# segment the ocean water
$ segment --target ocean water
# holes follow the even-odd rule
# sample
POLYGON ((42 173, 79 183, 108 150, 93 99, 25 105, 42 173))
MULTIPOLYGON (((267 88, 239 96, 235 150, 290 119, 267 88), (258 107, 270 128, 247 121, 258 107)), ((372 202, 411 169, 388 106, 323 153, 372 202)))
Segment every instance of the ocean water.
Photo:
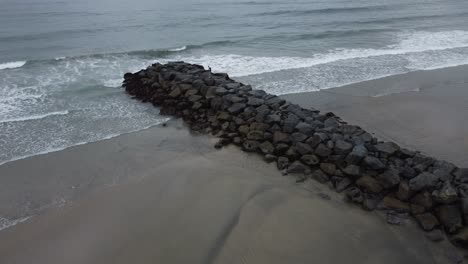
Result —
POLYGON ((0 0, 0 164, 8 161, 107 138, 124 133, 140 130, 164 121, 153 106, 132 101, 120 87, 124 72, 140 70, 151 63, 175 60, 183 60, 209 66, 215 71, 221 71, 271 93, 280 94, 319 90, 351 83, 412 71, 468 64, 468 1, 464 0, 289 0, 285 1, 201 0, 92 0, 0 0))

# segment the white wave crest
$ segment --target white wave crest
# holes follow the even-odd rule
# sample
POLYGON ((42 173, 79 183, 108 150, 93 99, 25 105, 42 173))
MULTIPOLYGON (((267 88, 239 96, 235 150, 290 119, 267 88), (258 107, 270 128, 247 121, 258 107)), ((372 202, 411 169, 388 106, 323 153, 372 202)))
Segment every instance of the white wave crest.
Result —
POLYGON ((121 86, 123 81, 123 78, 120 78, 116 79, 111 79, 104 81, 103 85, 107 87, 108 87, 112 88, 121 86))
POLYGON ((15 122, 27 121, 32 120, 37 120, 52 116, 62 115, 66 115, 69 114, 69 111, 67 110, 63 111, 52 112, 40 115, 33 115, 22 117, 12 118, 0 120, 0 123, 15 122))
POLYGON ((27 61, 16 61, 14 62, 0 63, 0 70, 6 69, 10 69, 19 68, 25 65, 27 61))
POLYGON ((181 47, 170 49, 168 49, 168 51, 175 52, 182 51, 187 49, 187 46, 183 46, 181 47))
MULTIPOLYGON (((222 55, 207 55, 187 57, 177 55, 175 59, 204 65, 205 67, 209 66, 215 71, 229 72, 231 76, 236 77, 292 69, 302 68, 344 60, 375 57, 389 55, 406 55, 412 53, 418 53, 468 47, 468 31, 459 31, 431 32, 425 32, 403 33, 396 36, 397 44, 393 44, 380 49, 364 49, 360 48, 352 49, 346 49, 344 48, 331 50, 326 53, 316 54, 310 57, 257 57, 232 54, 222 55)), ((466 56, 459 56, 460 63, 457 65, 466 64, 466 56)), ((440 63, 440 57, 432 61, 433 64, 444 65, 440 63)), ((450 60, 450 65, 457 64, 453 57, 450 60)), ((427 67, 433 68, 430 61, 426 63, 427 67)))
POLYGON ((7 218, 0 217, 0 231, 16 225, 20 223, 24 222, 30 218, 31 217, 26 217, 13 220, 5 219, 7 218))

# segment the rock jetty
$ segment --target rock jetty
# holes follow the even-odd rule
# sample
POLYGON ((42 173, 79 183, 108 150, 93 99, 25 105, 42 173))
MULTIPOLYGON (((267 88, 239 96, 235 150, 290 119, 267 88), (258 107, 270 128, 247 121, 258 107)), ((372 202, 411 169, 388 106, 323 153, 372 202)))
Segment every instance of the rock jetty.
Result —
POLYGON ((214 147, 220 148, 228 144, 235 144, 247 152, 255 152, 264 156, 265 162, 276 162, 278 169, 285 174, 295 175, 299 181, 312 179, 329 186, 339 192, 343 192, 347 199, 367 210, 386 210, 388 223, 399 224, 399 217, 412 215, 431 240, 438 241, 443 238, 441 230, 445 231, 453 243, 459 246, 468 247, 468 169, 457 167, 449 162, 438 160, 404 148, 392 142, 382 142, 358 126, 348 124, 332 113, 322 113, 315 109, 306 109, 262 90, 255 90, 249 85, 234 81, 225 73, 213 73, 202 66, 180 62, 171 62, 164 65, 157 63, 137 73, 125 73, 123 86, 130 95, 144 102, 149 102, 160 108, 160 114, 182 118, 193 131, 212 134, 220 139, 214 147))

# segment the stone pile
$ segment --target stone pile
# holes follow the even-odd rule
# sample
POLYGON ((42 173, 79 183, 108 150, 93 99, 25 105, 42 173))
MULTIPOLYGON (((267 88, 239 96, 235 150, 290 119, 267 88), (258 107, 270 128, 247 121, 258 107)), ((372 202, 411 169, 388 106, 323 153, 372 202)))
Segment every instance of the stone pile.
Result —
POLYGON ((457 168, 453 164, 426 156, 418 152, 402 148, 394 143, 380 141, 359 127, 345 123, 332 113, 323 114, 314 109, 306 109, 260 90, 253 90, 251 86, 234 81, 225 73, 214 73, 200 66, 181 62, 171 62, 164 65, 156 63, 144 70, 134 73, 125 73, 123 86, 129 94, 144 102, 149 102, 160 108, 161 114, 183 118, 192 130, 204 133, 210 133, 220 138, 215 147, 219 148, 228 144, 239 145, 244 151, 260 153, 267 162, 276 162, 278 168, 285 174, 293 174, 301 181, 311 178, 321 183, 327 184, 338 192, 343 192, 349 201, 358 204, 367 210, 386 210, 388 223, 399 224, 404 217, 412 214, 422 229, 428 232, 427 237, 435 241, 443 239, 441 230, 445 231, 456 245, 468 247, 468 169, 457 168))

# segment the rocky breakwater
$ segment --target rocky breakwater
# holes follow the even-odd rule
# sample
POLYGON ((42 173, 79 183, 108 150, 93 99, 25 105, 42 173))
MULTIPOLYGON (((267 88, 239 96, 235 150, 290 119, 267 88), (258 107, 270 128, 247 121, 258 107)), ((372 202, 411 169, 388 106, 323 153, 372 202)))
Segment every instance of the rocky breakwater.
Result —
POLYGON ((448 162, 434 159, 415 151, 405 149, 392 142, 381 142, 369 133, 357 126, 348 124, 332 113, 322 113, 314 109, 306 109, 260 90, 255 90, 250 86, 234 81, 225 73, 214 73, 200 66, 181 62, 172 62, 164 65, 156 63, 138 72, 125 74, 123 86, 129 94, 144 102, 149 102, 160 108, 161 114, 183 118, 192 130, 204 133, 210 133, 221 139, 214 146, 218 148, 228 144, 238 145, 245 151, 258 153, 264 156, 265 162, 276 162, 278 169, 285 174, 295 175, 298 181, 313 179, 343 193, 348 200, 368 210, 380 209, 387 213, 387 221, 392 224, 400 224, 406 216, 413 216, 430 239, 436 241, 444 239, 444 230, 452 242, 459 246, 468 247, 468 169, 459 168, 448 162))

